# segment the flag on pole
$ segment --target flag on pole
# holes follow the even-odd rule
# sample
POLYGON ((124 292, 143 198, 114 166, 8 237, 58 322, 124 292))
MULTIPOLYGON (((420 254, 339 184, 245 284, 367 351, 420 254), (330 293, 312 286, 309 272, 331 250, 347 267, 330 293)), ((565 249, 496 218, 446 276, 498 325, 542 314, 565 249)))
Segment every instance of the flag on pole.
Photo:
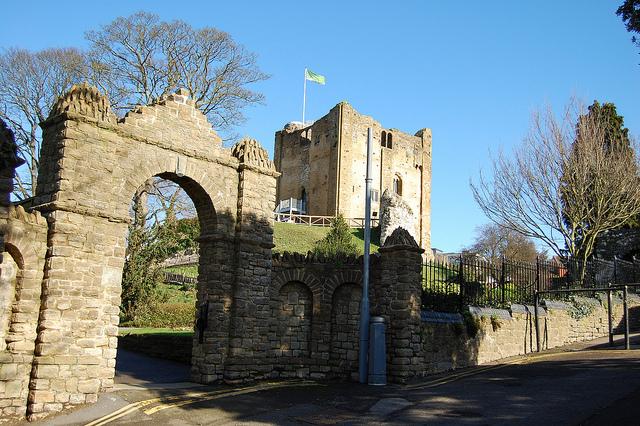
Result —
POLYGON ((315 73, 307 69, 305 69, 305 79, 311 81, 313 81, 322 85, 326 84, 325 83, 325 76, 315 73))

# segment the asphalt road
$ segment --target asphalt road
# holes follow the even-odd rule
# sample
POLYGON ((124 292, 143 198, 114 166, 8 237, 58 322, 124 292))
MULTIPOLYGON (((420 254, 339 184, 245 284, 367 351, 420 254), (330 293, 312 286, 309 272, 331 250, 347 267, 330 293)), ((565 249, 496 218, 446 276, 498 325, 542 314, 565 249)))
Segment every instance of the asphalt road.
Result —
POLYGON ((566 352, 545 353, 529 357, 513 358, 498 364, 463 370, 435 377, 407 386, 391 386, 377 387, 348 383, 343 384, 308 382, 261 383, 241 386, 195 386, 183 382, 187 370, 172 370, 173 363, 138 358, 130 357, 131 365, 119 359, 118 391, 102 395, 97 404, 35 424, 64 425, 89 424, 93 426, 146 424, 181 425, 224 424, 272 424, 283 425, 314 424, 419 424, 454 425, 640 425, 640 412, 633 409, 640 406, 640 353, 635 344, 632 350, 611 349, 582 344, 568 348, 566 352), (144 371, 137 372, 130 366, 144 365, 144 371), (160 379, 174 383, 155 383, 160 379))

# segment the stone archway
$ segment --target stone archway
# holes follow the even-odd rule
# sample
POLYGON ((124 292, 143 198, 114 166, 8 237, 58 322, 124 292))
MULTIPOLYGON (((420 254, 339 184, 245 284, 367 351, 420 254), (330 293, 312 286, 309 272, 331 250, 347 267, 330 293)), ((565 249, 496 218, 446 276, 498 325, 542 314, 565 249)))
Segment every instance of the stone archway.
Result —
POLYGON ((37 193, 28 207, 39 211, 48 218, 48 249, 42 289, 42 304, 31 377, 28 410, 32 419, 73 404, 95 402, 98 393, 113 387, 122 274, 131 196, 147 178, 157 176, 171 179, 184 188, 196 205, 202 226, 200 279, 197 302, 205 308, 203 336, 193 340, 192 379, 202 383, 213 382, 231 374, 236 359, 249 377, 264 374, 260 359, 266 333, 262 325, 267 323, 268 309, 259 307, 262 300, 267 301, 272 243, 271 216, 275 203, 275 179, 278 175, 266 152, 256 141, 246 139, 226 150, 205 117, 182 90, 148 106, 138 107, 119 120, 113 115, 107 98, 89 85, 74 87, 56 103, 43 127, 43 146, 37 193))
POLYGON ((0 288, 4 296, 4 302, 0 308, 0 340, 0 366, 2 370, 0 377, 0 417, 25 416, 29 391, 29 382, 35 345, 35 340, 41 301, 41 287, 46 249, 47 224, 38 212, 28 213, 21 207, 10 206, 4 215, 0 215, 0 234, 2 238, 0 249, 0 288))

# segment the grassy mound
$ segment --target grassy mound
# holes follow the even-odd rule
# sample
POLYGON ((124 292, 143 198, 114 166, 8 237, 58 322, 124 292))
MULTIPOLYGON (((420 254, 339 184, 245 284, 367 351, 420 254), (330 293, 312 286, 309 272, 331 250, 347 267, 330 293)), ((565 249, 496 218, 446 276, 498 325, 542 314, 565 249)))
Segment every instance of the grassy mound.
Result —
MULTIPOLYGON (((328 233, 330 228, 326 227, 309 226, 298 224, 276 222, 274 225, 274 246, 273 253, 281 253, 285 251, 301 253, 305 254, 313 249, 315 242, 323 238, 328 233)), ((360 254, 364 253, 364 230, 352 228, 352 237, 354 242, 358 248, 360 254)), ((379 245, 379 229, 372 229, 371 248, 371 252, 377 252, 379 245)))

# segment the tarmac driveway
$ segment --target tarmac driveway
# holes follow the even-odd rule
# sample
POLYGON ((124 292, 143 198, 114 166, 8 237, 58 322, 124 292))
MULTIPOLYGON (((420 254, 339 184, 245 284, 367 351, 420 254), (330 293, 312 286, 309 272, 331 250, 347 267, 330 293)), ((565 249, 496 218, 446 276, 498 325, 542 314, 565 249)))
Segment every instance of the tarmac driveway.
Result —
MULTIPOLYGON (((426 424, 449 425, 554 425, 603 425, 640 424, 640 384, 640 354, 635 344, 629 352, 619 349, 593 349, 601 341, 565 348, 566 352, 550 352, 528 357, 512 358, 497 364, 462 370, 434 377, 412 385, 375 387, 350 383, 341 384, 312 382, 266 382, 241 386, 197 386, 183 382, 186 372, 170 372, 172 363, 145 359, 146 374, 137 373, 129 367, 126 375, 119 371, 117 392, 101 395, 98 403, 36 424, 64 425, 87 424, 94 426, 143 424, 184 425, 219 424, 275 424, 279 425, 318 424, 426 424), (153 383, 153 369, 162 380, 169 378, 173 383, 153 383)), ((132 365, 140 363, 138 358, 132 365)))

